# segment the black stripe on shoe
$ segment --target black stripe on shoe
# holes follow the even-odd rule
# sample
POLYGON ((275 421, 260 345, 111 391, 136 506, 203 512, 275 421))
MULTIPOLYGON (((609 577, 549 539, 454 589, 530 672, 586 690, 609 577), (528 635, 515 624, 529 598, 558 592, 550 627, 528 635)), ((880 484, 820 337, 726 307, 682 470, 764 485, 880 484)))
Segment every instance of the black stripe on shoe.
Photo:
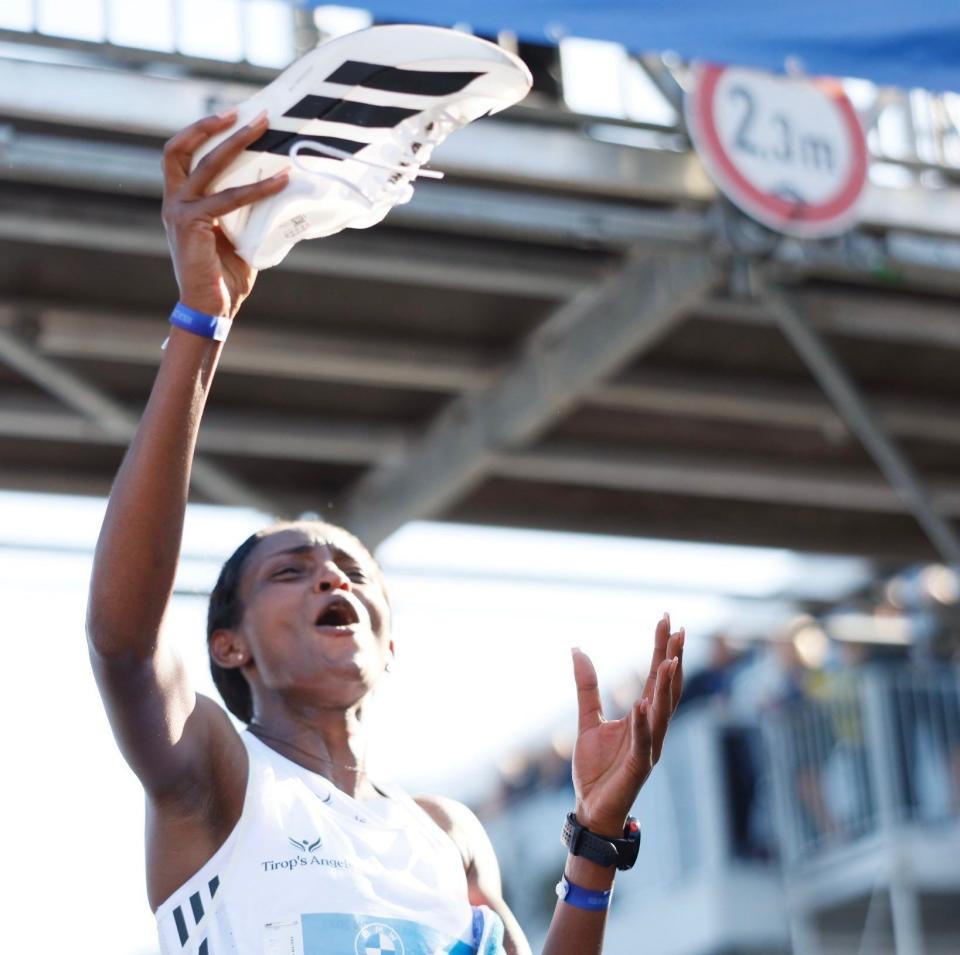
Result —
MULTIPOLYGON (((305 141, 319 143, 352 154, 356 154, 363 150, 370 143, 357 142, 336 137, 309 135, 288 131, 268 129, 263 135, 246 148, 251 151, 266 152, 287 156, 294 144, 305 141)), ((329 156, 325 153, 305 148, 299 151, 303 155, 339 160, 341 157, 329 156)))
POLYGON ((214 897, 219 886, 219 878, 216 874, 212 879, 209 880, 208 885, 209 890, 211 898, 214 897))
POLYGON ((475 79, 485 74, 481 72, 449 72, 409 70, 357 61, 347 61, 326 78, 327 82, 414 95, 441 96, 459 92, 475 79))
POLYGON ((209 955, 208 945, 208 941, 205 937, 200 946, 198 951, 198 955, 209 955))
POLYGON ((381 106, 309 94, 282 115, 286 117, 323 120, 327 122, 340 123, 369 128, 392 128, 408 118, 417 114, 420 110, 389 106, 381 106))

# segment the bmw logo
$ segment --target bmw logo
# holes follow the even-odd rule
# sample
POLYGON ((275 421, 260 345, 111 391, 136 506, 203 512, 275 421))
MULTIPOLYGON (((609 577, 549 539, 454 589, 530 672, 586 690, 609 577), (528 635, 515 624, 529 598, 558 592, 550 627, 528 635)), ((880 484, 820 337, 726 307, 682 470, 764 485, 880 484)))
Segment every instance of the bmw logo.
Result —
POLYGON ((373 923, 364 926, 358 934, 355 944, 356 955, 404 955, 404 946, 399 934, 390 926, 378 923, 373 923))

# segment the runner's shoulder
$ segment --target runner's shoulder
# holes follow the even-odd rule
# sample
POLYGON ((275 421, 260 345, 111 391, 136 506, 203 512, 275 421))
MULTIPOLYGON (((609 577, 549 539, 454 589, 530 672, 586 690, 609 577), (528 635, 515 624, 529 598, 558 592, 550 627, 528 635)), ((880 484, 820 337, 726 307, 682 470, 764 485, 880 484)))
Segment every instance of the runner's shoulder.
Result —
POLYGON ((465 870, 469 870, 473 864, 480 848, 488 844, 488 838, 482 824, 473 811, 464 804, 451 798, 432 794, 425 794, 414 797, 416 802, 451 839, 459 850, 464 861, 465 870))

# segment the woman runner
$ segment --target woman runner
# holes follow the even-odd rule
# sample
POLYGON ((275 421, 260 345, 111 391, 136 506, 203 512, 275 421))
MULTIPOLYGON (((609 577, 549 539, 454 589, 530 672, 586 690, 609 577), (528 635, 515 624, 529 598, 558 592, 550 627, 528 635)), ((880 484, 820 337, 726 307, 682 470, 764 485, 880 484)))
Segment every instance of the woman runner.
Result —
MULTIPOLYGON (((498 864, 481 824, 465 806, 436 796, 411 797, 367 776, 364 703, 393 659, 389 606, 379 568, 367 549, 344 529, 312 520, 278 524, 251 537, 225 564, 209 604, 208 643, 212 672, 227 706, 248 728, 239 734, 223 709, 191 688, 188 673, 161 630, 175 577, 197 432, 222 346, 201 316, 232 319, 254 286, 255 274, 218 231, 217 218, 284 189, 286 175, 208 196, 209 185, 266 127, 265 117, 237 130, 191 171, 191 157, 205 141, 235 123, 235 111, 201 120, 174 136, 164 148, 164 219, 182 304, 199 327, 173 326, 146 409, 113 487, 96 553, 88 613, 88 636, 94 672, 119 746, 146 791, 148 899, 157 916, 163 951, 207 955, 356 955, 497 952, 525 955, 530 947, 503 899, 498 864)), ((633 864, 639 833, 627 813, 657 759, 682 686, 683 629, 672 634, 667 616, 656 625, 655 649, 644 693, 623 719, 604 721, 594 666, 583 652, 572 653, 580 719, 573 757, 575 804, 566 828, 570 846, 544 955, 599 954, 614 873, 633 864)))

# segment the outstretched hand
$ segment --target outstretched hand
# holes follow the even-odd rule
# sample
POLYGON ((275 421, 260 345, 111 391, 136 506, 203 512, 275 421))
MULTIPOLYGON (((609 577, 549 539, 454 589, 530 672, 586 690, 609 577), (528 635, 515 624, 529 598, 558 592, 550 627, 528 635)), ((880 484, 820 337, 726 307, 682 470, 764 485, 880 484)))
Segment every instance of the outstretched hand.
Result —
POLYGON ((573 754, 573 779, 576 796, 576 814, 579 822, 595 834, 620 837, 633 802, 660 756, 669 721, 678 703, 682 689, 682 654, 685 635, 684 628, 671 634, 669 616, 665 614, 656 627, 654 649, 649 673, 641 696, 623 718, 610 721, 604 719, 596 672, 591 659, 581 650, 573 649, 573 663, 579 703, 578 735, 573 754))
POLYGON ((268 125, 265 113, 235 132, 207 154, 191 172, 193 154, 204 142, 228 129, 236 120, 236 110, 203 119, 182 130, 166 143, 163 157, 164 189, 163 220, 183 304, 209 315, 233 317, 253 287, 257 272, 239 256, 219 227, 219 218, 252 203, 280 192, 288 183, 289 173, 285 171, 256 183, 208 194, 211 185, 240 153, 263 134, 268 125))

